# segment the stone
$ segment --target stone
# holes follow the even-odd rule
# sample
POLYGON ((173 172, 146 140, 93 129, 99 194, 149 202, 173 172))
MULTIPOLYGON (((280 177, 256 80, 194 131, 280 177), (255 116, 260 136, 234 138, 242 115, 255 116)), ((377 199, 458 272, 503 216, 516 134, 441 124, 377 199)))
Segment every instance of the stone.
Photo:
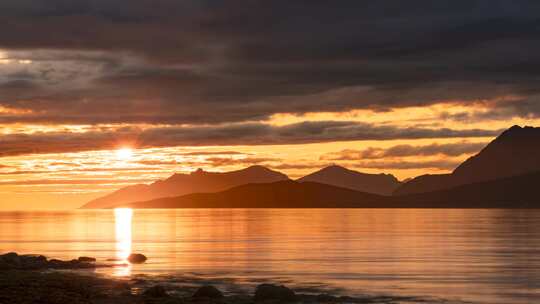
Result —
POLYGON ((145 255, 141 254, 133 253, 135 254, 130 254, 127 260, 131 263, 134 264, 140 264, 144 263, 147 259, 147 258, 145 255))
POLYGON ((76 259, 74 259, 70 261, 65 261, 54 259, 52 259, 48 261, 47 266, 48 268, 57 269, 81 269, 96 268, 96 266, 94 263, 82 262, 76 259))
POLYGON ((20 255, 19 258, 20 264, 20 268, 25 269, 35 270, 38 269, 43 269, 48 267, 48 262, 46 257, 42 255, 20 255))
POLYGON ((168 294, 163 286, 157 285, 156 285, 144 291, 143 296, 154 298, 159 298, 168 297, 168 294))
POLYGON ((322 303, 331 303, 338 302, 339 300, 339 299, 333 296, 326 294, 320 294, 316 296, 317 302, 322 303))
POLYGON ((264 284, 260 284, 262 285, 257 286, 255 293, 254 300, 257 301, 276 300, 282 302, 293 302, 297 300, 296 294, 290 289, 282 285, 264 284))
POLYGON ((82 256, 84 257, 79 257, 78 260, 80 262, 92 263, 96 262, 96 258, 90 257, 86 257, 82 256))
POLYGON ((194 298, 208 298, 215 299, 222 298, 224 297, 221 291, 219 290, 215 287, 210 285, 200 287, 192 296, 194 298))
POLYGON ((13 252, 11 252, 0 256, 3 262, 10 265, 15 266, 19 266, 20 264, 20 257, 17 253, 13 252))

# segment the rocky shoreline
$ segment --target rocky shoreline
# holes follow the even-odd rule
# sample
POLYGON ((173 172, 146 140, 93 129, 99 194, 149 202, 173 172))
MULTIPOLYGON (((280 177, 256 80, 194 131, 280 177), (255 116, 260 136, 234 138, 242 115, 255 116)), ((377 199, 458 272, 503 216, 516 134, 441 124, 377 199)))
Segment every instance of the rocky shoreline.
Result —
POLYGON ((77 259, 66 261, 55 259, 49 259, 42 255, 20 255, 14 252, 11 252, 6 254, 0 255, 0 270, 36 270, 59 269, 91 269, 103 267, 124 267, 128 264, 97 264, 95 258, 87 257, 80 257, 77 259))
POLYGON ((112 267, 117 265, 97 264, 94 258, 84 257, 70 261, 50 260, 40 255, 19 255, 15 253, 0 255, 0 304, 125 304, 129 303, 140 304, 173 304, 206 303, 229 304, 270 303, 388 303, 415 303, 414 298, 400 297, 365 297, 360 298, 345 296, 336 296, 325 294, 300 294, 285 286, 264 283, 256 286, 253 293, 239 294, 228 294, 211 285, 202 285, 194 289, 158 284, 151 286, 142 285, 135 280, 128 281, 118 279, 106 278, 64 270, 90 269, 100 267, 112 267))

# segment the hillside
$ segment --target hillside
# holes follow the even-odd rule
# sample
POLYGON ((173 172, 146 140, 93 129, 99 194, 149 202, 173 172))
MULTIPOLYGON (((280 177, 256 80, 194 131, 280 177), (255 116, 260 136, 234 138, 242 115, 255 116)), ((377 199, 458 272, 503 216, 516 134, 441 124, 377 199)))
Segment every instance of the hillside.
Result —
POLYGON ((540 128, 515 126, 505 131, 476 155, 468 159, 455 169, 451 174, 431 175, 425 175, 417 177, 399 187, 394 193, 396 195, 404 195, 418 193, 428 192, 451 188, 456 186, 479 182, 492 180, 519 175, 540 170, 540 128))
POLYGON ((155 182, 149 185, 136 185, 123 188, 103 197, 93 200, 80 208, 86 209, 101 208, 107 208, 114 205, 122 204, 165 197, 179 196, 191 193, 206 192, 215 192, 222 191, 237 186, 250 183, 267 183, 279 181, 288 180, 287 176, 281 173, 266 168, 261 166, 253 166, 240 170, 222 173, 220 172, 207 172, 200 169, 189 174, 175 174, 165 180, 155 182))
POLYGON ((540 196, 538 188, 540 185, 540 171, 539 171, 516 176, 458 186, 450 189, 441 190, 432 192, 408 195, 393 198, 410 207, 427 208, 540 208, 540 196))
POLYGON ((402 184, 393 175, 387 174, 368 174, 350 170, 340 166, 334 165, 319 170, 297 180, 301 182, 316 182, 346 188, 363 192, 372 193, 382 195, 389 195, 402 184))
POLYGON ((199 193, 170 198, 166 198, 115 206, 118 207, 145 208, 341 208, 374 207, 385 201, 385 197, 319 183, 307 182, 298 182, 289 180, 271 183, 255 184, 249 184, 216 193, 199 193))
POLYGON ((148 208, 536 208, 540 207, 538 188, 540 184, 540 171, 517 176, 459 186, 449 189, 425 193, 400 196, 387 197, 319 183, 309 182, 283 181, 271 183, 249 184, 214 193, 197 193, 176 197, 164 198, 127 204, 120 204, 113 207, 148 208))

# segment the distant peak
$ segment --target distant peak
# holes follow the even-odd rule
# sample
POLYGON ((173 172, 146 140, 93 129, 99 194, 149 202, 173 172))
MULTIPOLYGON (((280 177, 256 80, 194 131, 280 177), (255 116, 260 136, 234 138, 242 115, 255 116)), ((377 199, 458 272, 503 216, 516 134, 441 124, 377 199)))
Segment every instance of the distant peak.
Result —
POLYGON ((253 165, 239 171, 251 172, 268 173, 279 173, 279 172, 272 170, 264 166, 258 165, 253 165))
POLYGON ((343 167, 335 164, 331 164, 333 165, 330 165, 322 169, 322 170, 326 170, 343 171, 350 171, 350 170, 344 167, 343 167))
POLYGON ((271 170, 263 166, 259 165, 253 165, 251 166, 250 166, 244 169, 247 170, 271 170))
POLYGON ((515 125, 510 128, 504 131, 498 138, 499 140, 502 139, 511 139, 515 137, 522 137, 537 136, 540 132, 540 128, 530 126, 526 126, 522 127, 518 125, 515 125))
POLYGON ((200 175, 206 173, 202 168, 198 168, 197 170, 191 172, 190 174, 193 175, 200 175))

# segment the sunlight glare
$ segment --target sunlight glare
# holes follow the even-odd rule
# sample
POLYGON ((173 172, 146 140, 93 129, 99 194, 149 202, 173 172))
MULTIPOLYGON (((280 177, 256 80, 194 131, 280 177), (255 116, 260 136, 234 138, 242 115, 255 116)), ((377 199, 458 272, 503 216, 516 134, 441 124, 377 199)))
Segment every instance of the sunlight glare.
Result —
POLYGON ((125 160, 130 159, 133 155, 133 150, 129 148, 122 148, 117 150, 116 151, 116 155, 119 160, 125 160))
MULTIPOLYGON (((132 224, 133 210, 129 208, 117 208, 119 209, 114 209, 115 221, 116 252, 116 257, 119 261, 123 262, 127 262, 127 259, 131 253, 132 249, 132 224)), ((118 268, 119 272, 115 275, 122 276, 129 275, 131 266, 123 268, 118 268)))

